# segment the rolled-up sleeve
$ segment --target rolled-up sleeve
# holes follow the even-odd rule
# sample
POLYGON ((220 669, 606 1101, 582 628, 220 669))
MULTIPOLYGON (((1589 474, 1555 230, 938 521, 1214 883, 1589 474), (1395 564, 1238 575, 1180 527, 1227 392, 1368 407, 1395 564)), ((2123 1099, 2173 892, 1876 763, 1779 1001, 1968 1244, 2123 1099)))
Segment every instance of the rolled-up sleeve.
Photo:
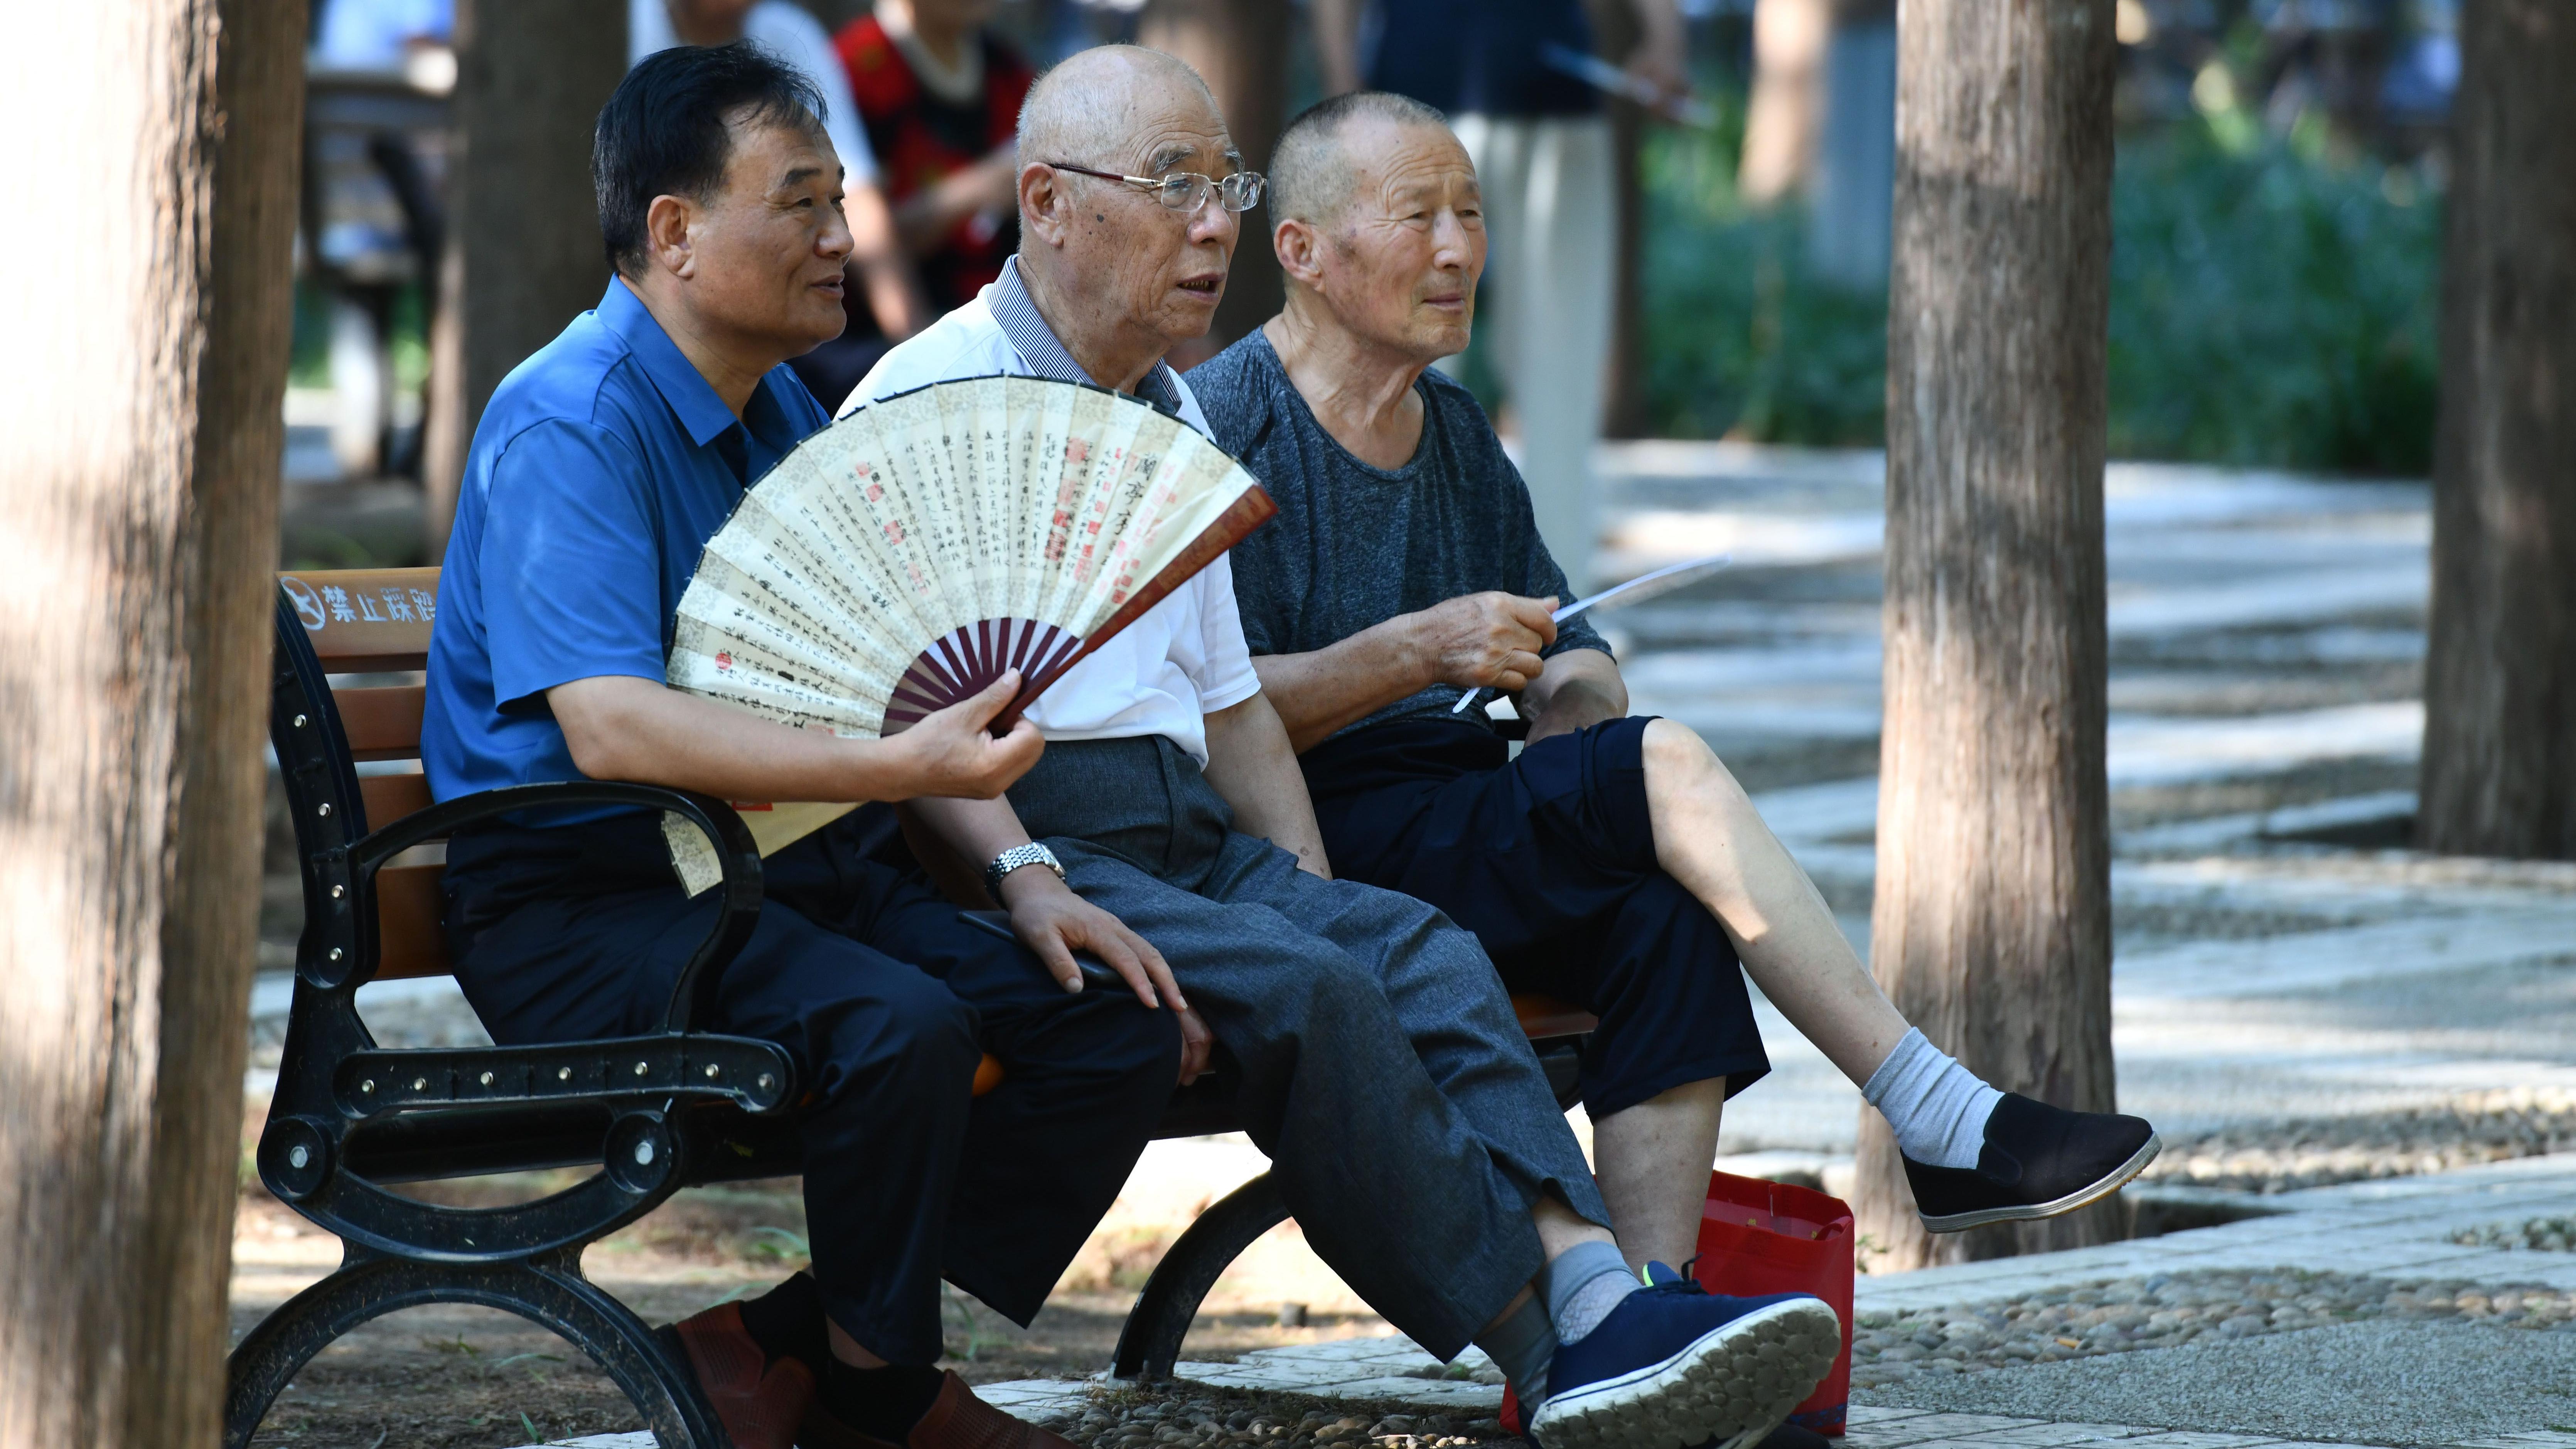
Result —
POLYGON ((611 434, 582 424, 550 419, 525 430, 493 462, 480 564, 495 702, 504 711, 521 708, 553 686, 596 675, 665 678, 659 549, 655 517, 642 496, 649 475, 642 462, 611 434))

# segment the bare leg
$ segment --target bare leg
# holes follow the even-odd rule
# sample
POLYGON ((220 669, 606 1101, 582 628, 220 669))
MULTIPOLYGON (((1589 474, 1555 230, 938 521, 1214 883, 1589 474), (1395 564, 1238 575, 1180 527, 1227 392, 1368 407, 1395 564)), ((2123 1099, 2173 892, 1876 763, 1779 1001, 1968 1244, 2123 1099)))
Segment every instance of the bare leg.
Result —
POLYGON ((1724 1078, 1681 1085, 1636 1105, 1594 1121, 1594 1147, 1599 1186, 1612 1217, 1621 1249, 1632 1271, 1641 1273, 1646 1263, 1656 1260, 1677 1267, 1695 1254, 1710 1165, 1714 1157, 1725 1093, 1724 1078))
POLYGON ((1647 725, 1643 745, 1643 763, 1659 864, 1714 913, 1738 947, 1745 969, 1766 997, 1856 1085, 1865 1083, 1910 1028, 1858 960, 1814 886, 1759 816, 1737 781, 1694 731, 1661 718, 1647 725))

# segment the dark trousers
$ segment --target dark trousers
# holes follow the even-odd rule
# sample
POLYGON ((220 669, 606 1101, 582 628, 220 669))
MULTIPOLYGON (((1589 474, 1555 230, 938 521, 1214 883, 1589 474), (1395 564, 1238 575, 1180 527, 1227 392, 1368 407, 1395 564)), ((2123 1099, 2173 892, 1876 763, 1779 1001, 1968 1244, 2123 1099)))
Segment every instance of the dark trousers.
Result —
POLYGON ((1243 1067, 1237 1105, 1251 1140, 1270 1156, 1282 1196, 1317 1254, 1394 1325, 1436 1356, 1450 1359, 1539 1270, 1544 1257, 1530 1211, 1545 1191, 1599 1225, 1608 1219, 1587 1165, 1504 992, 1475 941, 1418 900, 1301 871, 1287 851, 1232 829, 1232 813, 1189 756, 1165 737, 1057 742, 1008 794, 1025 827, 1058 852, 1076 889, 1156 945, 1191 1003, 1243 1067))
POLYGON ((1583 1101, 1593 1117, 1606 1116, 1687 1083, 1724 1077, 1730 1096, 1767 1074, 1769 1066, 1733 943, 1714 916, 1658 865, 1641 759, 1646 717, 1629 717, 1539 742, 1511 759, 1504 741, 1473 722, 1402 719, 1327 740, 1301 759, 1335 875, 1410 894, 1476 934, 1512 991, 1540 992, 1577 1004, 1600 1019, 1581 1062, 1583 1101))
MULTIPOLYGON (((1124 989, 1067 994, 1029 952, 969 925, 920 878, 867 855, 882 807, 855 813, 764 861, 766 898, 754 936, 723 974, 710 1029, 780 1042, 795 1057, 807 1101, 800 1124, 813 1270, 831 1318, 862 1345, 896 1363, 931 1364, 941 1352, 937 1283, 943 1277, 1025 1326, 1120 1189, 1174 1089, 1180 1038, 1169 1012, 1147 1010, 1124 989), (1006 1080, 987 1096, 970 1096, 983 1052, 1002 1061, 1006 1080)), ((451 843, 447 878, 459 983, 491 1034, 505 1045, 657 1031, 677 973, 714 918, 713 896, 684 899, 655 819, 635 814, 576 826, 482 831, 451 843)))

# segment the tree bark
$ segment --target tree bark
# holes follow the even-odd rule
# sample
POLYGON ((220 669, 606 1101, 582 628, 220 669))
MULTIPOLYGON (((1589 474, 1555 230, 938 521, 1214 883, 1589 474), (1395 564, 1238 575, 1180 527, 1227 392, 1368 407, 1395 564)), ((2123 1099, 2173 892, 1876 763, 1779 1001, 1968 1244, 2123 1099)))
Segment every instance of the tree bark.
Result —
POLYGON ((597 302, 611 272, 602 251, 590 165, 595 119, 627 70, 625 0, 458 0, 456 11, 458 150, 451 163, 452 215, 441 295, 453 337, 434 336, 424 473, 428 494, 428 549, 433 563, 442 556, 466 452, 481 410, 506 374, 597 302))
POLYGON ((12 267, 0 283, 0 327, 10 339, 0 383, 0 429, 12 440, 0 490, 0 1104, 0 1328, 0 1447, 153 1449, 216 1443, 223 1387, 230 1228, 236 1194, 247 989, 255 957, 266 680, 299 155, 305 0, 105 0, 25 11, 0 62, 0 116, 19 138, 12 188, 44 218, 47 262, 12 267))
POLYGON ((2442 394, 2436 442, 2432 595, 2420 837, 2426 849, 2465 855, 2576 858, 2576 85, 2576 12, 2547 0, 2471 0, 2461 11, 2462 74, 2453 112, 2442 327, 2442 394))
MULTIPOLYGON (((1286 66, 1294 7, 1277 0, 1150 0, 1139 26, 1139 43, 1176 56, 1196 69, 1211 89, 1247 168, 1263 172, 1286 121, 1286 66)), ((1219 309, 1200 354, 1211 355, 1276 315, 1284 302, 1283 284, 1270 239, 1270 210, 1266 205, 1242 215, 1243 227, 1219 309)), ((1176 367, 1200 360, 1197 356, 1175 355, 1176 367)))
MULTIPOLYGON (((1605 104, 1612 131, 1616 194, 1616 271, 1613 290, 1612 336, 1607 358, 1601 436, 1606 439, 1631 439, 1649 436, 1642 356, 1641 319, 1643 314, 1642 261, 1645 204, 1642 171, 1642 151, 1648 121, 1643 107, 1623 97, 1606 97, 1605 104)), ((1586 10, 1593 30, 1596 53, 1616 59, 1631 55, 1643 35, 1632 0, 1588 0, 1586 10)))
MULTIPOLYGON (((1931 1040, 1999 1087, 2082 1110, 2111 1108, 2104 560, 2102 520, 2114 47, 2111 0, 1907 0, 1899 19, 1898 157, 1889 359, 1885 710, 1871 965, 1896 1004, 1931 1040)), ((2116 1231, 2116 1208, 1933 1241, 1921 1229, 1884 1120, 1862 1113, 1858 1214, 1891 1268, 2099 1242, 2116 1231)))

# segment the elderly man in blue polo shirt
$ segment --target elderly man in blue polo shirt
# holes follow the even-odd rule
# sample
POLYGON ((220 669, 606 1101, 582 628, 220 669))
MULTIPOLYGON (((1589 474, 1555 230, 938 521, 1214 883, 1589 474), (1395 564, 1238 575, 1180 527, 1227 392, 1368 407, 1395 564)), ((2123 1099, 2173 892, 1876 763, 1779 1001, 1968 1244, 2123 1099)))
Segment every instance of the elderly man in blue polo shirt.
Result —
MULTIPOLYGON (((1080 897, 1106 907, 1149 940, 1243 1069, 1237 1104, 1310 1245, 1388 1320, 1444 1359, 1475 1341, 1543 1408, 1534 1428, 1549 1449, 1659 1449, 1760 1438, 1812 1389, 1840 1347, 1834 1312, 1807 1294, 1721 1299, 1668 1272, 1650 1289, 1629 1273, 1588 1168, 1489 962, 1472 937, 1405 895, 1333 879, 1288 738, 1253 669, 1222 558, 1057 682, 1029 711, 1049 753, 1000 800, 934 799, 915 806, 932 833, 987 875, 1014 916, 1080 897)), ((979 297, 887 354, 848 402, 852 408, 943 379, 1000 373, 1055 377, 1133 392, 1205 431, 1208 421, 1163 354, 1210 325, 1238 233, 1237 216, 1260 200, 1204 83, 1179 60, 1116 45, 1073 56, 1031 89, 1018 128, 1022 251, 979 297)))
MULTIPOLYGON (((599 304, 506 378, 478 423, 450 544, 430 665, 423 761, 435 796, 584 776, 672 785, 734 798, 881 801, 923 796, 992 797, 1028 768, 1043 747, 1026 722, 998 740, 985 732, 1015 678, 890 740, 856 741, 789 729, 662 684, 675 607, 710 537, 756 477, 826 417, 785 361, 838 333, 850 234, 838 210, 843 181, 811 85, 756 47, 664 51, 635 67, 599 117, 594 164, 612 278, 599 304)), ((1063 1440, 1003 1415, 939 1372, 941 1276, 1025 1324, 1117 1193, 1187 1062, 1173 987, 1149 949, 1094 906, 1057 900, 1017 914, 1029 950, 975 930, 920 880, 868 858, 866 810, 769 857, 757 931, 720 980, 715 1026, 786 1045, 809 1095, 801 1124, 813 1268, 760 1300, 711 1309, 665 1331, 708 1390, 737 1448, 1070 1449, 1063 1440), (1137 993, 1082 990, 1071 951, 1090 950, 1126 974, 1137 993), (984 1050, 1003 1060, 1007 1081, 980 1100, 970 1090, 984 1050)), ((649 1031, 713 905, 685 899, 649 812, 534 819, 462 833, 448 848, 449 921, 460 984, 495 1039, 512 1044, 649 1031)))

